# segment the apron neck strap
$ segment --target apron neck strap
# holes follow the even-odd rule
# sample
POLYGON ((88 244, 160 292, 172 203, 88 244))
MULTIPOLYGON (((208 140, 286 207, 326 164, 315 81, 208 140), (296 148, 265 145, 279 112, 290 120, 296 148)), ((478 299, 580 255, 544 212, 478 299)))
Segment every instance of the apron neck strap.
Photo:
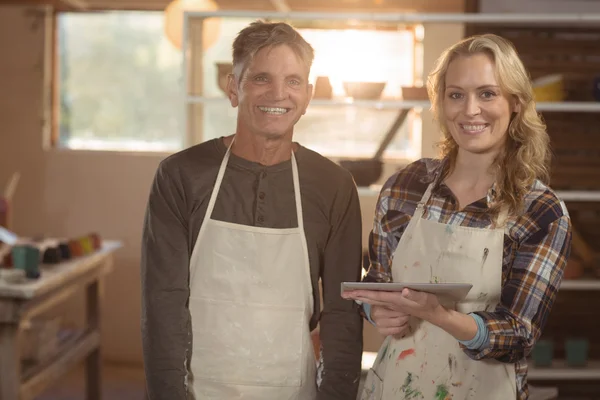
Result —
MULTIPOLYGON (((226 153, 221 163, 205 215, 205 220, 210 219, 224 175, 230 156, 232 147, 236 137, 234 136, 226 151, 226 153)), ((303 217, 301 199, 301 194, 299 180, 299 175, 294 151, 292 150, 291 155, 291 159, 293 180, 295 197, 298 227, 303 230, 304 229, 303 222, 303 217)))
POLYGON ((503 205, 500 210, 497 217, 496 222, 496 227, 499 228, 504 228, 504 226, 508 218, 508 206, 504 205, 503 205))
MULTIPOLYGON (((436 182, 434 181, 430 183, 422 197, 417 206, 417 209, 420 213, 423 217, 425 206, 429 200, 436 182)), ((508 206, 503 205, 500 210, 497 217, 495 226, 498 228, 503 228, 508 218, 508 206)), ((417 212, 414 213, 417 214, 417 212)))
POLYGON ((417 206, 417 210, 420 210, 421 215, 421 217, 424 212, 424 209, 426 204, 431 196, 432 191, 435 185, 435 181, 429 184, 425 192, 422 197, 417 206))
POLYGON ((303 231, 304 230, 303 221, 303 216, 301 200, 301 192, 299 180, 299 176, 297 164, 295 156, 293 149, 292 148, 291 155, 291 159, 293 179, 295 198, 297 217, 298 228, 303 231))
POLYGON ((213 209, 216 202, 217 197, 226 169, 227 164, 230 157, 231 149, 235 140, 235 136, 229 145, 227 149, 224 157, 221 163, 217 176, 211 195, 207 209, 205 215, 204 220, 207 220, 211 218, 213 209))

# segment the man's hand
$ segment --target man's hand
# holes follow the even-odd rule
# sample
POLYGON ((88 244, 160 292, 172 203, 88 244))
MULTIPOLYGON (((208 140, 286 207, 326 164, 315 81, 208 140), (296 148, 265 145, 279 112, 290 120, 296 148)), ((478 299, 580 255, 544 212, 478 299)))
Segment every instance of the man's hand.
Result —
POLYGON ((399 337, 403 336, 406 332, 408 330, 409 324, 408 324, 410 316, 404 312, 395 310, 382 306, 371 306, 371 318, 375 325, 379 333, 385 336, 389 336, 391 335, 399 337))

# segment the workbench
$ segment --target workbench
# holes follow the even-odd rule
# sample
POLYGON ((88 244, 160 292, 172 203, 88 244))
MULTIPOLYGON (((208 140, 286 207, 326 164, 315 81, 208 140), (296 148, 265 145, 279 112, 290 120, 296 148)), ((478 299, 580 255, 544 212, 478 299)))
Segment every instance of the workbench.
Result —
POLYGON ((113 269, 113 254, 122 245, 117 241, 104 241, 101 248, 93 253, 51 265, 41 265, 41 278, 20 283, 10 283, 0 280, 0 400, 31 400, 85 359, 86 377, 86 399, 91 400, 101 400, 101 343, 100 339, 102 292, 102 279, 113 269), (86 324, 84 329, 75 333, 60 341, 54 354, 36 365, 23 365, 19 352, 19 341, 25 321, 48 311, 68 299, 80 289, 85 289, 86 307, 86 324))

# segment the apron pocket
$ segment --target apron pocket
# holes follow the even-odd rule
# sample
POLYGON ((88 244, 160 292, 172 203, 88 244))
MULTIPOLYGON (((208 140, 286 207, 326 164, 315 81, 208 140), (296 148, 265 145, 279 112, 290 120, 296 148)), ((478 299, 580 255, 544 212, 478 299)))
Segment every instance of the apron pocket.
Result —
POLYGON ((195 378, 235 384, 277 386, 284 387, 299 387, 302 383, 304 352, 313 350, 304 348, 303 334, 308 334, 308 327, 305 321, 304 310, 300 308, 236 303, 210 299, 190 298, 189 305, 192 322, 193 342, 192 371, 195 378))
POLYGON ((370 369, 365 380, 361 394, 360 400, 381 400, 383 396, 383 382, 375 372, 373 369, 370 369))

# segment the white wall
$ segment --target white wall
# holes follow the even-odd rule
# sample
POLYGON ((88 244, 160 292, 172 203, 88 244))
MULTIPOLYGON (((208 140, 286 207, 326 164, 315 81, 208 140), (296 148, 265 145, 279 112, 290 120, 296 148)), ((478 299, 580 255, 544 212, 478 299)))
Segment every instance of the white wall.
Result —
MULTIPOLYGON (((106 358, 118 362, 141 363, 141 351, 139 327, 140 305, 139 253, 142 221, 149 188, 155 170, 164 154, 145 155, 126 153, 42 150, 41 102, 43 78, 43 25, 32 13, 21 7, 0 7, 0 187, 16 169, 22 172, 22 177, 15 199, 14 216, 15 230, 22 235, 42 234, 69 237, 96 231, 106 238, 121 240, 125 247, 117 252, 115 270, 106 283, 104 305, 104 334, 102 339, 106 358)), ((426 70, 443 48, 462 37, 462 27, 457 25, 426 26, 425 39, 425 64, 426 70)), ((372 224, 376 196, 363 196, 361 200, 364 222, 363 237, 365 242, 372 224)), ((79 295, 64 307, 68 318, 78 322, 83 314, 83 295, 79 295)), ((437 129, 426 121, 423 142, 425 147, 424 155, 432 155, 432 144, 437 141, 437 129)), ((379 341, 376 335, 367 326, 365 336, 365 349, 376 351, 379 341)), ((388 167, 384 173, 386 177, 395 171, 395 167, 388 167)))

